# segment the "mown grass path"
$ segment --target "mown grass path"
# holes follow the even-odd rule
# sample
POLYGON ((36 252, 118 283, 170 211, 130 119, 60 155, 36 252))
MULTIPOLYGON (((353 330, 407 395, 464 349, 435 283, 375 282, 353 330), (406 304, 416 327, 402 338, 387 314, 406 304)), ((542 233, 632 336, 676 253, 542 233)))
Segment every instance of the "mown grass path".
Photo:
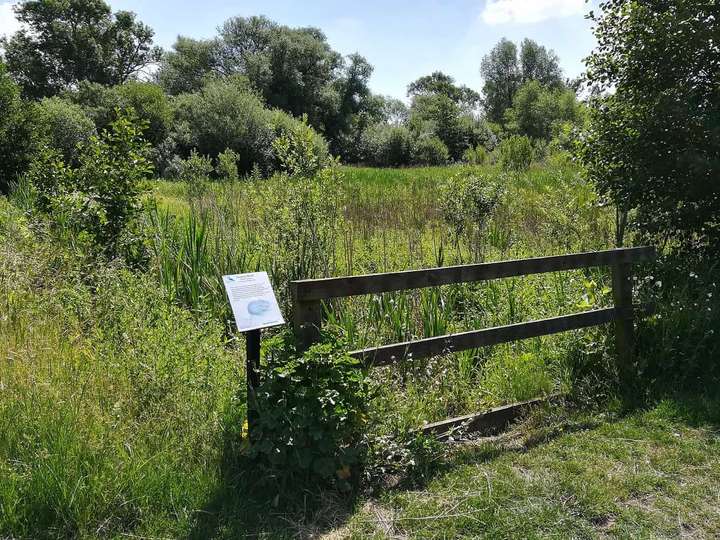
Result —
POLYGON ((666 400, 652 409, 619 418, 579 415, 571 419, 546 417, 496 439, 461 446, 444 466, 444 470, 420 490, 390 490, 362 503, 346 525, 327 534, 328 538, 712 538, 720 536, 720 434, 717 414, 710 413, 711 407, 666 400))

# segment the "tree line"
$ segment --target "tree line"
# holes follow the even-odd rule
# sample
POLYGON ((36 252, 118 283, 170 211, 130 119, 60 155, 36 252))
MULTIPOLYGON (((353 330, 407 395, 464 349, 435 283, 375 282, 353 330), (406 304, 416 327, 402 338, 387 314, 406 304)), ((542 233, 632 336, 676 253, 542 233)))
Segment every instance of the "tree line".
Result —
POLYGON ((478 147, 491 152, 501 139, 514 134, 548 142, 565 125, 580 122, 583 108, 562 76, 557 55, 527 38, 518 46, 504 39, 481 61, 485 82, 482 93, 456 83, 452 77, 438 71, 408 84, 409 105, 401 100, 373 93, 368 86, 374 68, 359 54, 344 56, 334 50, 318 28, 291 28, 262 17, 234 17, 222 23, 215 38, 202 40, 179 35, 171 50, 164 51, 153 45, 154 31, 129 11, 114 11, 102 0, 73 0, 66 2, 27 0, 14 7, 23 28, 2 42, 2 78, 9 114, 3 120, 8 145, 24 139, 25 157, 21 150, 1 168, 4 186, 27 166, 33 149, 43 143, 57 147, 71 160, 77 142, 106 128, 116 117, 116 110, 132 108, 149 125, 145 135, 152 145, 157 173, 174 172, 173 163, 188 158, 193 150, 214 160, 228 148, 238 156, 238 170, 272 172, 272 157, 266 154, 272 140, 287 126, 303 120, 327 141, 327 150, 345 162, 387 166, 418 164, 442 164, 476 155, 478 147))
POLYGON ((372 93, 368 84, 374 68, 359 54, 344 56, 333 50, 319 28, 291 28, 262 17, 233 17, 221 25, 215 38, 200 40, 180 36, 168 52, 153 45, 153 30, 128 11, 114 11, 102 0, 24 0, 14 7, 23 29, 0 42, 0 192, 7 192, 11 183, 26 171, 41 148, 50 146, 72 165, 79 143, 102 131, 118 118, 118 111, 132 110, 144 123, 156 174, 176 174, 189 160, 204 170, 270 173, 284 165, 276 150, 286 145, 288 132, 297 134, 316 164, 335 154, 344 162, 386 166, 445 163, 459 160, 481 163, 498 145, 499 160, 507 158, 513 167, 526 164, 530 155, 541 154, 548 142, 573 152, 601 193, 618 206, 618 240, 627 226, 636 228, 650 239, 686 249, 720 245, 720 93, 720 59, 717 1, 674 0, 666 2, 603 1, 590 15, 598 45, 586 60, 587 71, 581 80, 565 80, 556 53, 527 38, 518 45, 503 38, 479 63, 484 82, 480 92, 457 83, 439 70, 408 84, 409 103, 372 93), (580 102, 575 95, 582 84, 591 90, 589 99, 580 102))

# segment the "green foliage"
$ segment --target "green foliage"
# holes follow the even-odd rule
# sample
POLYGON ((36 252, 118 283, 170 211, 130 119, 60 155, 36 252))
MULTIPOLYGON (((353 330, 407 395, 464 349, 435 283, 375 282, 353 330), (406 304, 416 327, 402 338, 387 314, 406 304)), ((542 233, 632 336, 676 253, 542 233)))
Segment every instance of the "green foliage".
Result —
POLYGON ((121 84, 158 59, 161 49, 152 47, 153 30, 137 20, 134 13, 126 11, 111 12, 110 6, 102 0, 93 0, 65 2, 50 2, 43 0, 29 0, 17 4, 15 8, 16 17, 25 26, 4 42, 5 58, 9 69, 20 84, 25 95, 36 98, 55 95, 64 90, 72 88, 84 80, 109 85, 121 84))
POLYGON ((322 169, 328 166, 331 162, 325 141, 307 123, 306 116, 299 122, 280 112, 276 112, 274 119, 276 128, 279 134, 272 143, 272 149, 279 164, 279 169, 285 172, 292 177, 312 178, 322 169))
POLYGON ((720 53, 715 43, 720 25, 715 4, 683 0, 661 3, 626 2, 615 0, 602 3, 595 19, 598 45, 588 60, 588 79, 599 91, 613 89, 613 94, 592 100, 589 131, 582 141, 580 154, 591 179, 595 181, 601 193, 611 199, 623 211, 632 211, 630 225, 649 240, 690 250, 697 248, 716 250, 720 244, 720 186, 716 180, 720 169, 720 87, 717 83, 720 72, 720 53))
POLYGON ((482 59, 481 68, 481 73, 485 81, 483 89, 485 107, 489 121, 497 123, 503 123, 506 110, 512 107, 515 94, 522 85, 529 81, 536 81, 542 86, 548 88, 559 88, 563 86, 562 75, 557 54, 529 39, 524 39, 521 44, 519 58, 517 46, 508 39, 504 38, 482 59))
POLYGON ((282 110, 296 117, 307 116, 309 124, 331 142, 331 151, 349 159, 357 159, 357 144, 361 133, 367 126, 381 120, 381 101, 369 91, 368 82, 373 68, 361 55, 355 54, 344 57, 330 47, 324 34, 316 28, 292 28, 278 24, 264 17, 233 17, 221 25, 218 38, 198 41, 179 36, 173 50, 164 55, 158 75, 159 82, 172 94, 199 91, 210 79, 238 75, 245 77, 269 108, 282 110))
POLYGON ((17 85, 7 73, 5 66, 0 61, 0 117, 0 194, 8 192, 11 184, 17 180, 20 175, 26 171, 37 148, 37 140, 36 111, 34 107, 23 101, 20 96, 20 91, 17 85))
POLYGON ((513 99, 513 106, 505 111, 505 120, 508 130, 512 133, 526 136, 532 139, 542 139, 548 142, 563 123, 573 124, 581 120, 581 106, 572 90, 559 88, 555 89, 544 87, 537 81, 531 80, 519 88, 513 99))
POLYGON ((56 97, 42 99, 37 109, 37 116, 38 126, 45 138, 45 142, 49 147, 59 151, 65 163, 71 164, 76 162, 81 144, 86 142, 95 131, 95 126, 92 120, 86 115, 81 107, 67 100, 56 97))
POLYGON ((369 128, 363 133, 362 142, 364 161, 369 164, 386 167, 405 165, 411 163, 413 140, 410 132, 405 126, 393 126, 378 124, 369 128))
POLYGON ((419 95, 443 95, 447 97, 457 104, 466 109, 472 110, 479 104, 481 99, 479 94, 466 86, 456 86, 453 78, 439 71, 427 76, 424 76, 409 84, 407 93, 410 98, 419 95))
POLYGON ((186 183, 188 196, 191 201, 202 195, 205 191, 207 182, 214 171, 213 163, 209 156, 204 156, 199 154, 193 149, 186 160, 180 160, 178 164, 178 179, 186 183))
POLYGON ((638 344, 639 358, 637 378, 632 384, 637 396, 652 401, 656 396, 680 391, 691 393, 712 393, 720 381, 720 368, 714 360, 720 352, 720 271, 716 260, 704 257, 701 252, 693 255, 681 254, 665 257, 652 266, 638 284, 640 298, 659 307, 654 315, 641 321, 638 330, 638 344))
POLYGON ((118 255, 123 244, 131 244, 133 239, 128 237, 141 207, 141 198, 145 190, 144 182, 150 178, 152 170, 148 157, 149 147, 142 137, 144 125, 132 116, 122 116, 111 124, 111 130, 103 132, 100 136, 91 136, 89 140, 80 146, 76 165, 66 164, 58 152, 48 149, 43 151, 28 173, 28 177, 37 191, 38 208, 52 218, 59 227, 67 229, 81 238, 85 237, 104 254, 110 257, 118 255))
POLYGON ((414 144, 412 150, 412 160, 414 164, 425 165, 442 165, 448 162, 449 158, 449 152, 447 147, 439 137, 432 135, 426 135, 419 138, 414 144))
POLYGON ((483 165, 487 163, 489 159, 488 153, 486 149, 479 145, 474 148, 468 148, 463 154, 462 161, 469 164, 474 165, 483 165))
POLYGON ((232 429, 230 412, 245 406, 234 401, 238 387, 237 358, 226 346, 222 323, 201 323, 186 311, 167 303, 154 278, 113 265, 106 266, 69 252, 52 238, 32 233, 20 212, 0 198, 0 310, 0 354, 6 361, 1 371, 0 414, 0 508, 0 536, 27 538, 119 537, 159 526, 170 536, 182 536, 194 526, 194 519, 177 508, 202 508, 223 483, 220 472, 224 447, 223 429, 232 429), (25 361, 10 360, 21 350, 25 361))
POLYGON ((195 92, 201 89, 206 79, 215 70, 220 45, 217 40, 198 40, 183 36, 179 36, 173 46, 173 50, 164 52, 156 76, 158 84, 170 95, 195 92))
POLYGON ((212 80, 196 93, 179 95, 174 101, 176 119, 175 136, 181 154, 189 155, 191 149, 196 149, 198 153, 214 158, 229 147, 240 156, 238 167, 241 172, 247 172, 256 164, 266 171, 272 169, 271 143, 274 137, 271 121, 271 114, 263 105, 261 99, 249 91, 247 82, 241 79, 230 78, 226 80, 212 80))
POLYGON ((453 232, 458 248, 462 237, 467 238, 469 247, 474 251, 474 255, 480 255, 480 237, 488 223, 502 195, 502 191, 498 183, 486 176, 464 173, 460 173, 447 181, 442 185, 440 193, 440 206, 444 220, 453 232))
POLYGON ((132 109, 138 118, 148 123, 144 137, 155 146, 161 143, 167 135, 173 120, 173 112, 169 100, 160 86, 145 82, 131 81, 115 86, 106 86, 96 83, 84 81, 79 84, 78 88, 64 93, 65 97, 81 106, 85 112, 94 122, 98 132, 108 128, 111 122, 116 119, 116 111, 132 109))
POLYGON ((295 353, 290 335, 281 335, 266 343, 266 363, 260 385, 257 390, 257 438, 250 443, 248 455, 261 469, 258 473, 278 490, 280 496, 321 485, 332 485, 347 491, 360 477, 363 449, 362 444, 367 415, 368 390, 364 371, 359 361, 348 356, 346 344, 336 339, 315 345, 303 354, 295 353))
POLYGON ((216 175, 221 179, 227 181, 237 181, 239 177, 238 167, 239 155, 229 148, 218 155, 215 170, 216 175))
POLYGON ((509 138, 502 141, 496 150, 498 154, 498 161, 504 170, 519 172, 527 170, 531 165, 535 152, 531 140, 525 136, 514 135, 509 138))

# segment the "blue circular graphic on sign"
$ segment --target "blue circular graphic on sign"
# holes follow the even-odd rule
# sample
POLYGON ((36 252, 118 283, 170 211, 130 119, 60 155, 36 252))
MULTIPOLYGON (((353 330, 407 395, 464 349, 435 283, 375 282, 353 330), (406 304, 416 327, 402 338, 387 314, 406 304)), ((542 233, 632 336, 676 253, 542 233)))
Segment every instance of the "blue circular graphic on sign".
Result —
POLYGON ((263 314, 267 312, 270 308, 270 304, 268 301, 261 299, 250 302, 247 307, 247 311, 254 316, 258 316, 263 314))

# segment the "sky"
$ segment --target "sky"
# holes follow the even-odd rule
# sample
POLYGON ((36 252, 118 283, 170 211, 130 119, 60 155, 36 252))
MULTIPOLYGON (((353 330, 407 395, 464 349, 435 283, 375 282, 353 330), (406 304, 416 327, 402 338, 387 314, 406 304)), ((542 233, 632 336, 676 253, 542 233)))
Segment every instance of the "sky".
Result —
MULTIPOLYGON (((108 0, 113 9, 135 11, 141 20, 156 31, 155 43, 170 49, 178 34, 196 38, 208 38, 216 35, 217 26, 232 16, 264 15, 284 25, 318 27, 325 33, 331 46, 343 54, 360 53, 376 68, 369 84, 374 92, 405 99, 407 83, 439 69, 452 76, 460 83, 480 91, 483 83, 478 69, 482 58, 503 36, 518 42, 526 36, 557 52, 566 76, 575 77, 583 71, 582 59, 589 54, 595 43, 590 24, 584 17, 597 0, 367 0, 360 1, 318 0, 108 0)), ((13 16, 10 1, 0 0, 0 35, 16 31, 19 25, 13 16)))

